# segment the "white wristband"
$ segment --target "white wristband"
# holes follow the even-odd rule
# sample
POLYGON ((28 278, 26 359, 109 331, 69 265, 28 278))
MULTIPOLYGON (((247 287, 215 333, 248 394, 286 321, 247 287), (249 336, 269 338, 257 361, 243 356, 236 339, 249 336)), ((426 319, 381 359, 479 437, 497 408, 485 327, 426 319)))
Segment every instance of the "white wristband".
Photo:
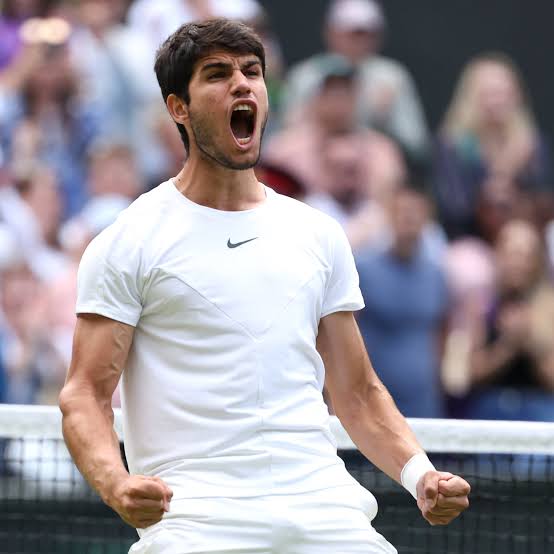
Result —
POLYGON ((422 476, 429 471, 437 471, 425 453, 418 453, 411 458, 405 465, 401 472, 401 482, 405 489, 412 494, 412 495, 417 501, 417 484, 422 476))

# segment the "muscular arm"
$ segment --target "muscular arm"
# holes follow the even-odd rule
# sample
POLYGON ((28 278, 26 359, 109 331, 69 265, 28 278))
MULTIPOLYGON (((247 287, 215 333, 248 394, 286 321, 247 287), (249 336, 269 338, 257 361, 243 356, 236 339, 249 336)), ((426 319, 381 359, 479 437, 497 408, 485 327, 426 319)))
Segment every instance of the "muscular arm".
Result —
POLYGON ((133 337, 133 327, 96 315, 80 315, 77 320, 74 337, 72 359, 65 385, 60 395, 60 407, 63 414, 63 432, 66 443, 77 465, 84 476, 106 502, 113 483, 128 475, 121 458, 118 438, 113 428, 112 397, 124 367, 133 337))
POLYGON ((130 476, 124 466, 121 458, 118 438, 113 428, 114 415, 111 405, 112 396, 124 368, 133 338, 134 327, 97 315, 87 314, 78 317, 74 338, 72 359, 65 385, 60 395, 59 402, 63 417, 63 432, 66 443, 77 466, 86 479, 108 505, 118 512, 123 519, 135 527, 143 527, 160 520, 163 510, 167 510, 171 492, 160 479, 140 476, 130 476))
POLYGON ((402 469, 408 460, 414 455, 423 451, 403 416, 399 412, 393 400, 373 369, 368 357, 357 325, 352 314, 348 312, 338 312, 325 317, 320 321, 317 346, 326 368, 326 382, 336 415, 360 451, 373 463, 392 478, 399 482, 402 469))
MULTIPOLYGON (((395 480, 401 482, 402 469, 414 455, 424 453, 406 421, 396 407, 391 397, 372 368, 356 322, 351 312, 338 312, 327 316, 320 321, 317 345, 326 367, 326 382, 336 414, 355 444, 370 461, 395 480)), ((436 471, 430 466, 417 480, 417 502, 424 518, 432 524, 447 524, 468 506, 469 484, 461 478, 448 473, 436 471)))

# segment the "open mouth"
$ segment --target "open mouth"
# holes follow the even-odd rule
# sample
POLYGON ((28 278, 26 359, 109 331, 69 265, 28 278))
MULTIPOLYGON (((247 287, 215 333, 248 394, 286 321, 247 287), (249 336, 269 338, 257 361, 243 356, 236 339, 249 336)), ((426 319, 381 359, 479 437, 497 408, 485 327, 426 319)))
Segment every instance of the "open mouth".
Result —
POLYGON ((249 143, 253 135, 255 127, 255 115, 254 108, 248 104, 237 104, 233 110, 231 117, 230 124, 231 130, 237 142, 241 145, 245 145, 249 143))

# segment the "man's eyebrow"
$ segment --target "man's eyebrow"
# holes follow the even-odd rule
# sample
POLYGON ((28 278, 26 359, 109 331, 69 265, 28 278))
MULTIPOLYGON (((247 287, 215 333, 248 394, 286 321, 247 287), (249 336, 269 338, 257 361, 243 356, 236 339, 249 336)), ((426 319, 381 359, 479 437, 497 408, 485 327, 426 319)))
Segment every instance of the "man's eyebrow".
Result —
POLYGON ((212 62, 206 64, 201 67, 201 72, 207 71, 213 69, 228 69, 231 65, 230 63, 222 62, 212 62))
MULTIPOLYGON (((226 70, 233 65, 227 62, 211 62, 207 63, 201 67, 200 71, 203 72, 215 69, 226 70)), ((260 60, 256 59, 248 60, 241 65, 241 69, 247 69, 255 65, 261 65, 260 60)))
POLYGON ((260 60, 256 59, 251 59, 242 64, 242 69, 247 69, 255 65, 260 65, 261 67, 261 63, 260 60))

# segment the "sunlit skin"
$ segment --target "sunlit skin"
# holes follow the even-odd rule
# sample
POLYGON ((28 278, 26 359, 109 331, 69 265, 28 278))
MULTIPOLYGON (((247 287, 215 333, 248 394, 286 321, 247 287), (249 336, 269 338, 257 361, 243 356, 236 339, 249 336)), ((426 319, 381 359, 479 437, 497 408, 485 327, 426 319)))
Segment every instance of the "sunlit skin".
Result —
POLYGON ((253 169, 260 155, 262 136, 268 114, 268 98, 260 60, 254 55, 237 55, 222 51, 216 51, 202 58, 196 63, 189 86, 190 104, 172 93, 167 100, 167 107, 174 121, 185 126, 189 137, 189 156, 182 170, 175 179, 178 189, 188 198, 196 203, 218 209, 231 211, 249 209, 265 201, 265 192, 262 185, 258 182, 253 169), (240 103, 245 103, 252 107, 255 113, 254 129, 248 144, 240 144, 230 128, 232 110, 240 103))

